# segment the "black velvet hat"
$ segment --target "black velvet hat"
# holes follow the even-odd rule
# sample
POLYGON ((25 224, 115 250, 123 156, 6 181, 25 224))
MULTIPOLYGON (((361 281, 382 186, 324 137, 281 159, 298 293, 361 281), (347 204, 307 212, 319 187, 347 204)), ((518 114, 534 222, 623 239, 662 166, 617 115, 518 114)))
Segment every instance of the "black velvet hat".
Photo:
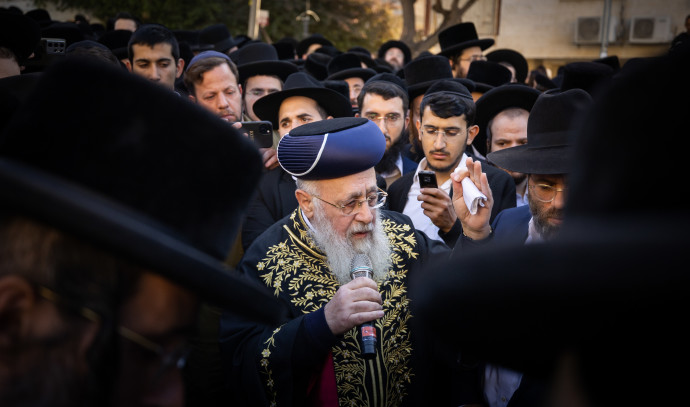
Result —
POLYGON ((308 123, 295 128, 281 138, 277 151, 279 163, 284 170, 295 177, 306 180, 317 180, 338 178, 361 172, 374 167, 381 159, 385 151, 386 145, 384 135, 375 123, 365 118, 350 118, 337 118, 308 123))
POLYGON ((560 88, 561 90, 576 89, 582 89, 586 91, 591 95, 594 96, 605 87, 609 85, 615 72, 613 68, 607 64, 595 62, 588 61, 584 62, 572 62, 565 65, 563 69, 563 79, 560 88))
POLYGON ((268 120, 272 122, 274 128, 278 129, 278 114, 280 106, 285 99, 294 96, 303 96, 315 100, 319 105, 325 109, 328 115, 335 117, 349 117, 353 115, 351 104, 348 98, 333 89, 326 88, 323 84, 308 74, 303 72, 297 72, 289 75, 284 84, 283 90, 263 96, 256 101, 253 107, 255 114, 263 120, 268 120))
POLYGON ((349 84, 344 80, 325 80, 321 82, 325 87, 336 91, 341 94, 345 97, 349 99, 349 84))
POLYGON ((372 58, 371 54, 366 48, 359 46, 355 46, 347 50, 348 53, 355 53, 360 59, 363 64, 368 68, 376 70, 378 64, 376 60, 372 58))
POLYGON ((247 206, 262 173, 261 155, 253 142, 203 108, 121 68, 86 59, 65 58, 54 63, 42 75, 35 89, 0 135, 0 210, 30 216, 135 262, 200 294, 203 299, 250 316, 275 322, 280 312, 272 294, 264 288, 241 279, 224 265, 247 206))
POLYGON ((41 8, 38 8, 27 11, 24 15, 32 19, 38 23, 42 27, 46 27, 50 25, 54 22, 49 12, 45 9, 41 8))
POLYGON ((327 66, 328 75, 326 79, 343 79, 357 77, 365 81, 375 75, 376 71, 372 69, 362 67, 362 61, 357 53, 347 52, 333 57, 329 62, 327 66))
POLYGON ((206 44, 202 46, 199 39, 200 35, 200 30, 184 30, 178 29, 172 31, 179 43, 185 42, 189 44, 190 48, 193 52, 197 52, 214 49, 212 44, 206 44))
POLYGON ((115 54, 118 59, 122 60, 128 58, 128 44, 133 32, 129 30, 111 30, 102 34, 98 40, 98 42, 106 46, 115 54))
POLYGON ((528 119, 527 132, 527 144, 513 147, 488 153, 487 159, 496 165, 507 170, 530 174, 566 174, 570 172, 572 164, 572 146, 575 142, 575 137, 592 105, 592 99, 590 95, 581 89, 572 89, 565 91, 554 89, 540 94, 533 105, 528 119))
POLYGON ((388 72, 382 72, 384 73, 379 73, 368 79, 366 82, 367 83, 375 81, 386 81, 391 82, 399 86, 406 93, 408 92, 407 85, 403 79, 396 75, 388 72))
POLYGON ((441 49, 438 55, 442 55, 448 57, 458 54, 467 47, 477 46, 484 50, 488 48, 494 44, 494 40, 489 38, 485 39, 479 39, 476 30, 474 23, 470 22, 464 22, 452 26, 445 29, 438 34, 438 38, 441 49))
POLYGON ((240 41, 235 40, 230 33, 226 25, 222 23, 218 23, 202 28, 199 33, 199 43, 205 50, 207 46, 212 45, 214 50, 225 53, 237 45, 240 41))
POLYGON ((416 97, 425 93, 429 86, 439 79, 453 78, 453 74, 447 58, 434 55, 422 57, 416 58, 404 66, 404 78, 407 85, 410 102, 416 97))
POLYGON ((516 72, 515 76, 518 83, 525 83, 529 69, 527 59, 519 52, 512 49, 498 49, 486 54, 487 60, 498 63, 504 62, 509 64, 514 68, 516 72))
POLYGON ((497 114, 506 109, 511 108, 520 108, 530 111, 541 92, 534 88, 518 83, 508 83, 494 88, 484 93, 476 102, 476 109, 475 124, 479 126, 479 131, 472 144, 482 156, 486 157, 488 149, 487 142, 487 132, 488 124, 497 114))
POLYGON ((325 80, 328 76, 328 71, 327 67, 332 58, 331 56, 325 53, 320 53, 314 52, 307 56, 306 60, 304 60, 304 71, 306 72, 316 79, 320 81, 325 80))
POLYGON ((6 11, 0 13, 0 46, 10 49, 15 55, 20 63, 27 59, 33 53, 40 41, 41 37, 41 29, 39 24, 33 19, 24 15, 6 11))
POLYGON ((470 64, 467 75, 467 78, 475 82, 475 91, 483 93, 493 88, 503 84, 510 83, 512 75, 508 68, 498 63, 489 61, 474 61, 470 64))
POLYGON ((387 51, 392 48, 396 48, 400 49, 403 53, 404 57, 403 66, 411 61, 412 57, 411 51, 408 45, 402 41, 396 40, 389 40, 382 44, 379 48, 377 54, 378 58, 384 58, 387 51))
POLYGON ((286 61, 280 61, 276 50, 272 45, 261 42, 246 45, 237 51, 237 66, 240 78, 240 83, 244 83, 246 79, 252 76, 263 75, 274 75, 279 77, 284 82, 290 74, 298 71, 297 66, 286 61))
POLYGON ((276 50, 279 60, 294 60, 296 56, 294 45, 289 42, 276 42, 271 44, 276 50))
POLYGON ((295 48, 296 53, 298 58, 302 58, 302 57, 307 51, 309 47, 313 44, 318 44, 330 46, 333 46, 333 43, 322 35, 318 33, 315 33, 303 39, 298 42, 295 48))

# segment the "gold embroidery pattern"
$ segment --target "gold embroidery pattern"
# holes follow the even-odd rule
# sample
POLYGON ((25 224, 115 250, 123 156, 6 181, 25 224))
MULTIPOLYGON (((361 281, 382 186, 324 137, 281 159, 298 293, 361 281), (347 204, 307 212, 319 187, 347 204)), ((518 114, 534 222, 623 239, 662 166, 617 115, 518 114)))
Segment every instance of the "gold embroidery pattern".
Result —
MULTIPOLYGON (((370 363, 360 357, 361 352, 356 328, 347 332, 341 341, 332 348, 340 406, 398 406, 407 393, 407 387, 413 375, 408 361, 412 351, 408 324, 410 319, 409 302, 407 295, 407 263, 417 258, 416 241, 412 228, 406 224, 400 224, 388 219, 383 219, 382 224, 392 248, 391 265, 387 279, 379 284, 385 315, 375 323, 380 334, 378 346, 379 356, 370 363)), ((298 210, 291 215, 292 224, 285 227, 290 237, 284 241, 270 247, 266 255, 257 265, 257 269, 264 272, 260 277, 267 286, 272 288, 276 296, 286 295, 293 305, 305 314, 321 308, 333 297, 339 286, 326 264, 324 256, 315 246, 308 234, 306 226, 298 210)), ((266 379, 267 390, 275 400, 270 363, 270 348, 273 344, 273 336, 267 340, 262 360, 262 373, 266 379)))

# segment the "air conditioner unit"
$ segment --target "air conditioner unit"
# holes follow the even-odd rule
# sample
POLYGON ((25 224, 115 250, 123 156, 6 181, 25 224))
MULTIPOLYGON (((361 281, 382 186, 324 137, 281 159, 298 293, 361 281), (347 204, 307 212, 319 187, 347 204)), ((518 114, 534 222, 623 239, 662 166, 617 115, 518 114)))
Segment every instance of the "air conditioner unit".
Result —
POLYGON ((669 16, 655 17, 639 17, 632 17, 630 26, 629 41, 630 43, 647 44, 654 44, 669 43, 673 40, 673 35, 671 27, 671 19, 669 16))
MULTIPOLYGON (((601 44, 603 39, 603 33, 605 28, 602 22, 603 20, 601 16, 595 16, 591 17, 578 17, 575 26, 575 31, 574 42, 579 45, 596 44, 601 44)), ((619 19, 615 16, 611 16, 609 20, 608 37, 608 42, 613 43, 618 41, 617 34, 619 27, 619 19)))

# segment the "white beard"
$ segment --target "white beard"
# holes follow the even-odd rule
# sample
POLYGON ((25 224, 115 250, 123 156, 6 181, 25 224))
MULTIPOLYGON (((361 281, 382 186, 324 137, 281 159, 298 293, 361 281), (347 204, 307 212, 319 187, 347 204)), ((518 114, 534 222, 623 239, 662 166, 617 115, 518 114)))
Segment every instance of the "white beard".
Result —
POLYGON ((381 222, 380 212, 376 211, 375 217, 372 223, 366 225, 358 222, 353 223, 347 233, 347 237, 340 236, 326 216, 323 208, 318 201, 314 207, 314 218, 311 222, 313 227, 310 231, 311 236, 318 247, 325 253, 329 267, 338 281, 342 285, 352 280, 350 273, 352 260, 356 254, 362 253, 367 255, 371 261, 373 272, 373 279, 378 282, 384 281, 391 266, 390 256, 392 251, 387 236, 384 231, 381 222), (352 234, 370 230, 370 235, 365 239, 352 240, 352 234))

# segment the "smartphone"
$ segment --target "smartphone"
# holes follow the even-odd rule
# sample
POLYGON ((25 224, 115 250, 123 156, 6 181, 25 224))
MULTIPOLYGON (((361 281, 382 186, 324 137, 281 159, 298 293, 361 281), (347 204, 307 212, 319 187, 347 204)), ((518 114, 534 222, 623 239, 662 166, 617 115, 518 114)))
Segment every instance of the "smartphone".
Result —
POLYGON ((259 148, 268 148, 273 146, 273 131, 271 121, 245 121, 241 122, 242 126, 239 130, 247 135, 251 139, 253 140, 259 148))
POLYGON ((418 172, 420 188, 438 188, 435 172, 431 171, 424 170, 418 172))

